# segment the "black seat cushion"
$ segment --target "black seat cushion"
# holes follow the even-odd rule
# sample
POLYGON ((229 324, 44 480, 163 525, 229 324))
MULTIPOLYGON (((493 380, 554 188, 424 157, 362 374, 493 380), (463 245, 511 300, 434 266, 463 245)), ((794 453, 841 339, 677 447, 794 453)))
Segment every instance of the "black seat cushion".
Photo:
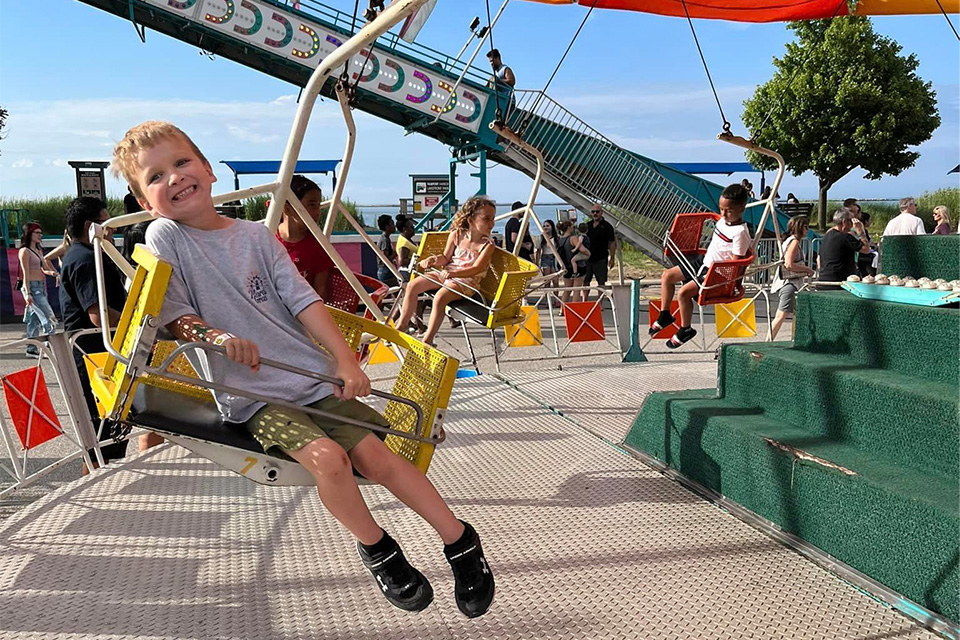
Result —
POLYGON ((137 389, 132 408, 132 421, 145 427, 169 433, 222 444, 262 454, 263 449, 257 440, 241 425, 224 421, 216 405, 211 402, 205 402, 190 396, 141 383, 137 389))
POLYGON ((464 298, 458 299, 453 301, 448 304, 448 309, 457 313, 465 319, 469 321, 486 327, 490 312, 487 308, 483 306, 484 302, 480 294, 476 294, 473 298, 468 299, 464 298))

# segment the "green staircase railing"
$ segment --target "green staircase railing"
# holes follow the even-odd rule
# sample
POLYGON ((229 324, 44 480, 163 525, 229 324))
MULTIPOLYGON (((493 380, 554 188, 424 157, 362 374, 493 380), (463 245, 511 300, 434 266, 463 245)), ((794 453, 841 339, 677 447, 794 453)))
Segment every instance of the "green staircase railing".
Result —
MULTIPOLYGON (((543 153, 552 188, 558 183, 591 201, 601 203, 617 221, 646 242, 638 243, 639 248, 662 247, 663 238, 676 214, 714 208, 716 203, 703 202, 660 174, 636 155, 618 146, 554 100, 539 91, 516 91, 517 106, 507 118, 512 130, 522 133, 523 140, 543 153)), ((656 257, 662 258, 658 249, 656 257)), ((630 233, 622 233, 629 239, 630 233)))

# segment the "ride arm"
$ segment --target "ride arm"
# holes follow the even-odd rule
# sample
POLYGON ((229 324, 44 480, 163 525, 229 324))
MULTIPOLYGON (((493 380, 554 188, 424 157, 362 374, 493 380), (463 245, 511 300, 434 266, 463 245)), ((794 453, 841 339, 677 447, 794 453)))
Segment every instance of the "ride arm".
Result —
POLYGON ((369 395, 371 391, 370 380, 360 368, 357 362, 355 352, 346 342, 337 324, 320 300, 306 307, 295 317, 303 325, 311 336, 333 356, 337 363, 336 377, 343 380, 343 387, 334 386, 334 395, 346 400, 369 395))

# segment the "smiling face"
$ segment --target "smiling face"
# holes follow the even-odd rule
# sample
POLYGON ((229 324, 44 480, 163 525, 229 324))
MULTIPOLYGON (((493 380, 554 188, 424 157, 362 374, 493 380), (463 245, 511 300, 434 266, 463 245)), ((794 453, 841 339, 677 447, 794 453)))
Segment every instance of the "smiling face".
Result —
POLYGON ((202 226, 218 217, 211 198, 211 187, 216 179, 209 164, 200 159, 188 143, 179 137, 172 136, 162 139, 153 146, 139 151, 137 157, 137 179, 144 197, 139 200, 141 206, 154 217, 163 217, 192 226, 202 226))

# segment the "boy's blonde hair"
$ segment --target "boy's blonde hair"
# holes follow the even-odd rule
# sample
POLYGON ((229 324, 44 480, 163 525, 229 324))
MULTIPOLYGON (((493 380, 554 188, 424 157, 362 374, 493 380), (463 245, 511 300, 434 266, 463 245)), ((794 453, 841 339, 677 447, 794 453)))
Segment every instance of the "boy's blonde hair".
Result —
POLYGON ((496 205, 494 201, 484 196, 475 196, 470 198, 464 203, 459 211, 455 215, 451 225, 452 229, 460 229, 464 230, 468 228, 471 220, 484 208, 490 207, 496 210, 496 205))
POLYGON ((139 199, 145 198, 136 172, 140 168, 137 162, 137 156, 141 150, 150 149, 163 140, 174 138, 180 138, 188 144, 200 160, 209 165, 208 161, 192 140, 180 129, 171 123, 163 121, 146 121, 128 130, 121 141, 117 144, 114 150, 111 169, 114 176, 118 178, 122 178, 127 182, 135 196, 139 199))

